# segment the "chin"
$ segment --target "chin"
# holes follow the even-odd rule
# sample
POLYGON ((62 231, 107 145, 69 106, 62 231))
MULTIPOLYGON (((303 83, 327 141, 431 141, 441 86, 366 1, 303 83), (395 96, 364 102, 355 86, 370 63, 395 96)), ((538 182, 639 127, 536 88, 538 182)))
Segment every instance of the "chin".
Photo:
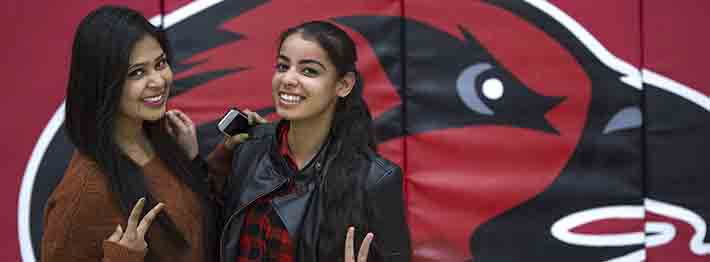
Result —
POLYGON ((276 114, 282 119, 292 121, 304 119, 304 117, 300 114, 296 112, 283 110, 276 110, 276 114))
POLYGON ((278 117, 285 120, 292 120, 293 116, 291 113, 284 110, 277 109, 276 112, 275 112, 278 117))
POLYGON ((156 121, 164 117, 166 112, 165 110, 160 111, 162 112, 146 115, 146 116, 144 119, 144 120, 149 121, 156 121))
POLYGON ((294 115, 293 110, 288 110, 276 105, 275 108, 275 112, 280 118, 287 119, 291 118, 294 115))

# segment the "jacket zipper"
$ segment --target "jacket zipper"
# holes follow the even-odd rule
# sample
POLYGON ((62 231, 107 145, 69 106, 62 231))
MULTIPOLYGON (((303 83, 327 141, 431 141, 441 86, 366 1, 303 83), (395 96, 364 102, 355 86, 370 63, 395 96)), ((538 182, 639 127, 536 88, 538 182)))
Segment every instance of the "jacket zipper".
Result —
POLYGON ((225 232, 224 232, 227 227, 231 222, 234 217, 241 212, 244 208, 249 206, 258 199, 265 195, 266 195, 273 192, 282 186, 292 178, 287 178, 287 179, 281 182, 275 187, 271 190, 259 195, 245 205, 242 206, 230 216, 226 223, 225 223, 220 236, 219 247, 219 261, 222 262, 224 258, 223 257, 223 244, 225 232))

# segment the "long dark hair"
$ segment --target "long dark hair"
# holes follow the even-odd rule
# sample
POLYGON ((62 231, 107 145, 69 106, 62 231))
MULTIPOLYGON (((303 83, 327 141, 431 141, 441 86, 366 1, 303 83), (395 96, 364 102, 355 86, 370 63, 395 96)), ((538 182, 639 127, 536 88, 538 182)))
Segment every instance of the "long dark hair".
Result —
MULTIPOLYGON (((358 177, 350 170, 354 159, 365 155, 358 153, 368 150, 376 151, 375 139, 372 116, 363 97, 363 85, 356 67, 357 55, 355 44, 346 32, 331 23, 323 21, 311 21, 287 30, 280 35, 278 46, 280 48, 286 38, 295 33, 300 33, 305 40, 313 41, 326 51, 329 59, 335 65, 339 80, 350 72, 355 74, 356 81, 350 94, 342 98, 338 98, 333 121, 331 132, 339 150, 333 163, 323 178, 325 187, 321 189, 324 199, 324 221, 321 225, 318 243, 318 261, 343 261, 344 240, 347 227, 352 225, 356 227, 356 243, 361 242, 365 235, 369 231, 363 194, 364 177, 358 177)), ((373 248, 370 257, 377 256, 377 247, 373 248)))
MULTIPOLYGON (((104 6, 93 11, 82 20, 76 31, 72 51, 71 65, 67 89, 65 127, 70 140, 80 153, 95 161, 107 177, 112 191, 118 198, 122 213, 127 217, 136 201, 142 197, 146 197, 146 212, 156 204, 156 200, 148 190, 140 169, 121 151, 115 139, 117 117, 122 91, 127 73, 131 51, 136 43, 142 38, 148 36, 156 39, 168 58, 169 65, 171 60, 170 49, 163 33, 147 21, 140 13, 124 7, 104 6)), ((184 152, 165 130, 165 117, 157 121, 144 123, 143 128, 158 157, 163 161, 172 173, 196 192, 202 192, 200 184, 191 173, 190 162, 184 152)), ((179 231, 174 222, 164 211, 157 216, 157 222, 177 245, 185 248, 189 245, 184 235, 179 231)), ((149 250, 148 258, 152 257, 149 250)))

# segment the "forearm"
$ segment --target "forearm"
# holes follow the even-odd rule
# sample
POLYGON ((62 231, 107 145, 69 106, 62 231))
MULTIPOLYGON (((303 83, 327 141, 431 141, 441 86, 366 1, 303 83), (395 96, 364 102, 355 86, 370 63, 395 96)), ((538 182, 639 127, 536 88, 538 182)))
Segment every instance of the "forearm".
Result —
POLYGON ((209 154, 205 160, 207 166, 209 179, 214 192, 212 193, 218 194, 222 194, 226 180, 231 174, 232 170, 232 164, 233 150, 227 148, 223 143, 219 143, 211 153, 209 154))

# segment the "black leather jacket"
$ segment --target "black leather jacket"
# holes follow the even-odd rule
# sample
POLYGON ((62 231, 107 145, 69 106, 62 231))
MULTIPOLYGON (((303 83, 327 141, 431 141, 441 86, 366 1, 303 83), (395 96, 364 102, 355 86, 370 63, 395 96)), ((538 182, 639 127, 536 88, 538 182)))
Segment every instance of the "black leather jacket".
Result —
MULTIPOLYGON (((225 196, 225 221, 220 240, 220 262, 235 262, 239 246, 239 238, 245 215, 245 208, 257 199, 270 193, 287 183, 289 179, 295 179, 297 189, 295 193, 273 198, 271 203, 287 229, 292 239, 296 240, 296 261, 307 262, 318 262, 317 249, 317 240, 323 214, 321 197, 324 185, 321 175, 328 169, 334 154, 327 154, 339 146, 328 140, 317 155, 296 175, 287 173, 296 171, 287 167, 286 159, 278 153, 277 123, 256 126, 250 132, 250 139, 235 148, 232 163, 232 173, 227 184, 229 194, 225 196)), ((364 193, 368 226, 375 235, 374 244, 385 261, 410 261, 411 251, 408 227, 405 222, 402 191, 402 176, 400 168, 373 152, 363 152, 353 163, 353 172, 361 173, 357 177, 364 179, 364 193)))

